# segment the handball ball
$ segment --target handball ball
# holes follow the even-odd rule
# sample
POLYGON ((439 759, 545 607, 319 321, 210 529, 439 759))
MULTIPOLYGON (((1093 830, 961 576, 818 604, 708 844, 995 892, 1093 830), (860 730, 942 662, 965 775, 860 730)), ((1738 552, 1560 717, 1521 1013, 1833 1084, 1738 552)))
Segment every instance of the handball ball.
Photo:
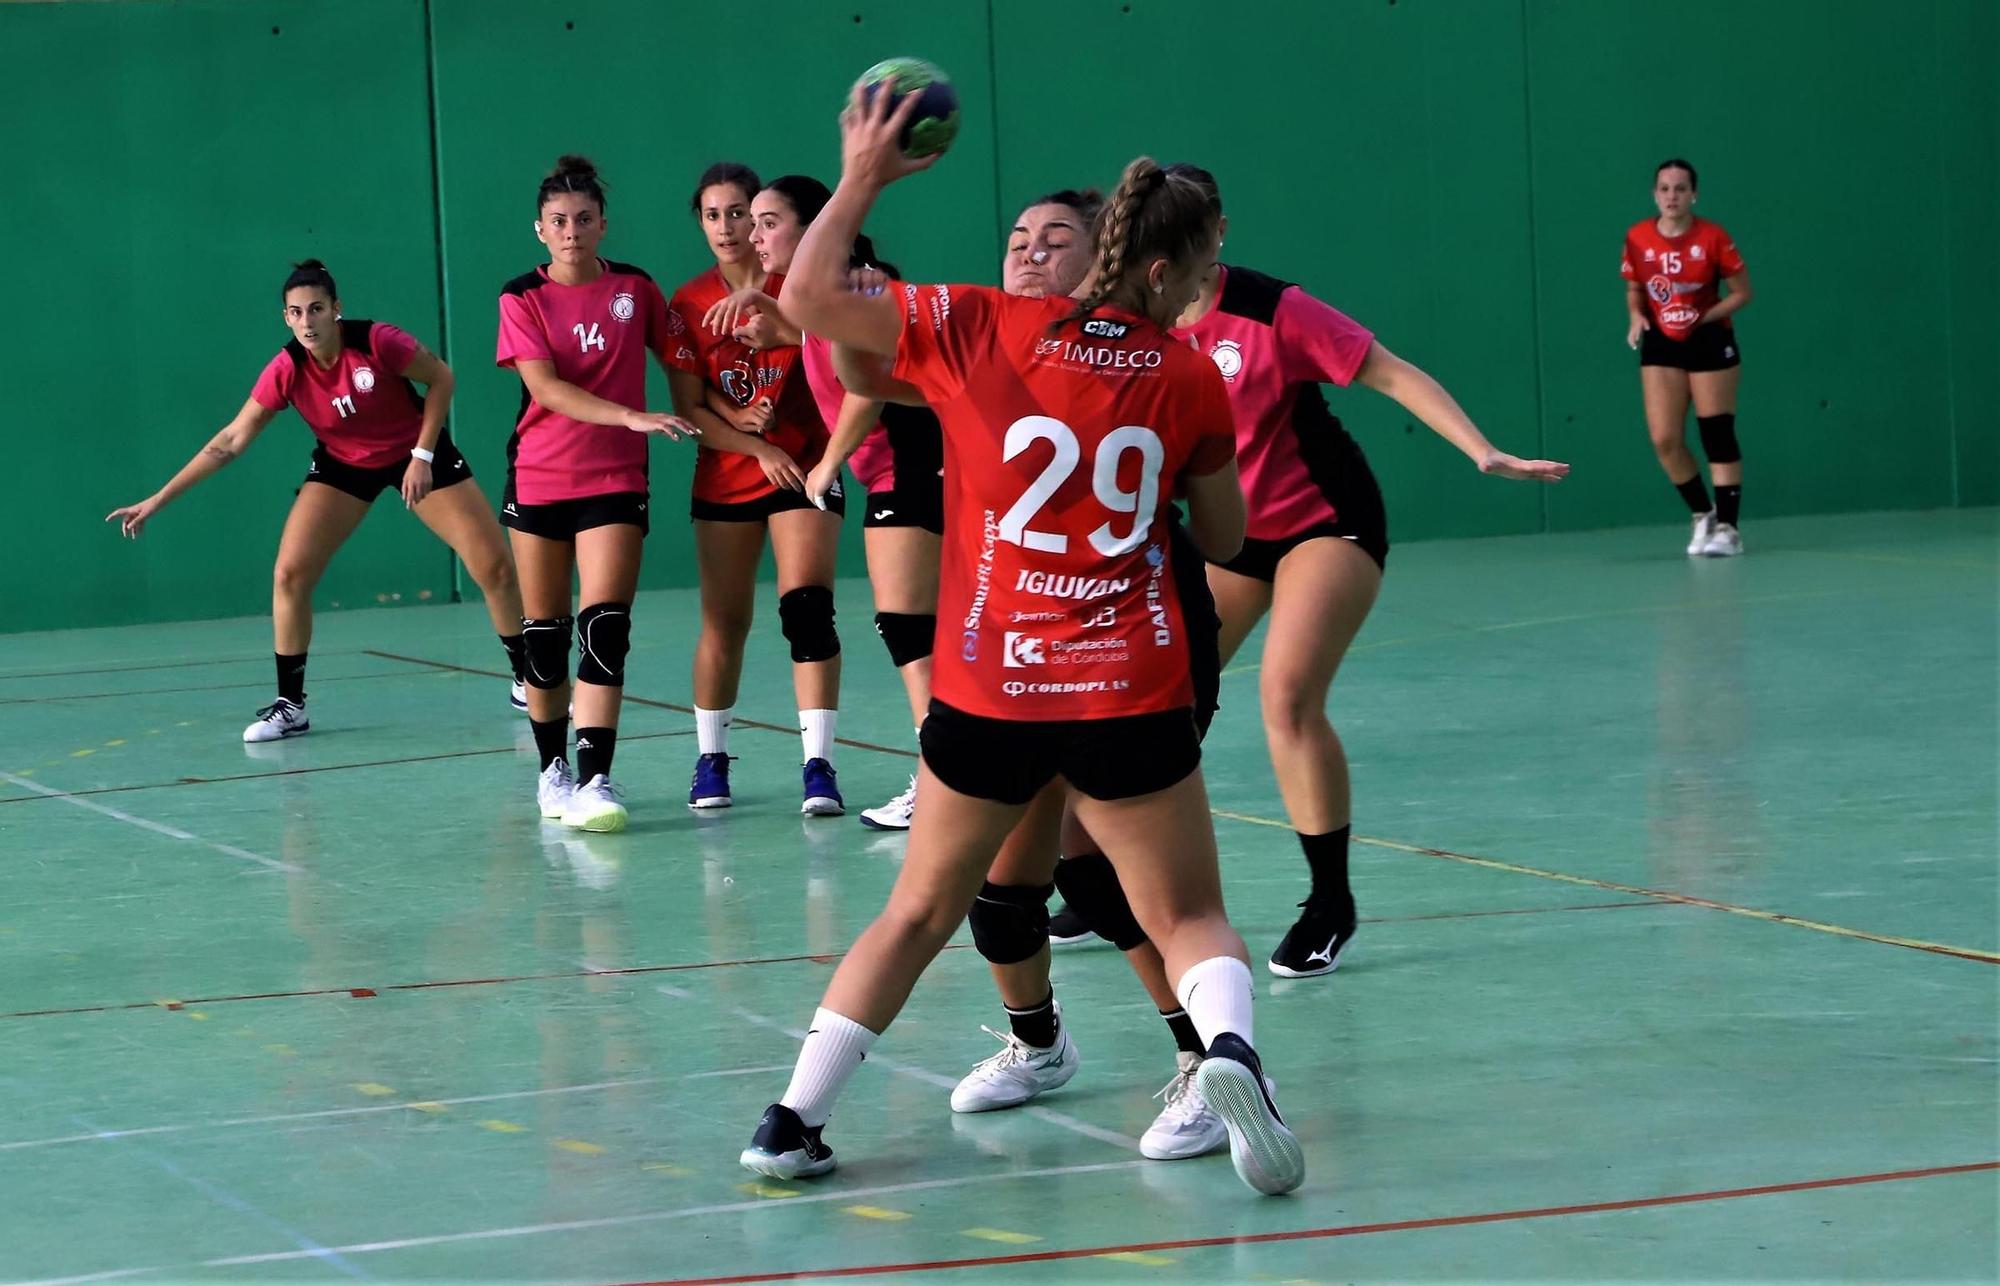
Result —
POLYGON ((940 68, 920 58, 900 57, 882 61, 866 71, 859 80, 869 97, 881 86, 886 86, 892 108, 911 92, 920 96, 917 111, 906 125, 900 140, 905 154, 916 159, 943 153, 951 145, 959 129, 958 97, 951 83, 940 68))

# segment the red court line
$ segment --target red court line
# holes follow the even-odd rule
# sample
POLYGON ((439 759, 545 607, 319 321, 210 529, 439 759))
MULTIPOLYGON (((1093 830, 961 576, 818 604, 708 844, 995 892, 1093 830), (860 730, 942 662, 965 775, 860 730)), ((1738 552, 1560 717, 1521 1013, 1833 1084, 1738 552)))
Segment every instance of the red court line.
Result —
POLYGON ((1284 1242, 1432 1229, 1662 1207, 2000 1170, 2000 1160, 1968 1164, 1896 1171, 1592 1203, 1264 1233, 1181 1239, 942 1260, 650 1281, 631 1286, 723 1286, 816 1278, 851 1277, 1074 1260, 1109 1255, 1284 1242))
MULTIPOLYGON (((426 981, 370 986, 342 986, 302 990, 114 1003, 0 1013, 0 1019, 18 1019, 153 1009, 180 1010, 192 1006, 281 999, 328 997, 370 998, 383 993, 452 989, 528 982, 639 975, 805 962, 832 964, 844 957, 845 952, 839 952, 555 972, 551 973, 426 981)), ((1669 905, 1655 900, 1431 914, 1407 917, 1362 918, 1361 924, 1382 924, 1660 906, 1669 905)), ((947 944, 945 951, 970 950, 971 944, 947 944)))
MULTIPOLYGON (((90 700, 199 692, 257 690, 269 690, 269 681, 185 686, 160 689, 147 689, 89 693, 55 694, 30 697, 0 697, 0 705, 27 704, 53 704, 67 701, 90 700)), ((395 671, 374 674, 314 676, 313 681, 315 685, 331 682, 386 679, 400 677, 395 671)))
MULTIPOLYGON (((257 656, 94 668, 90 669, 11 673, 0 674, 0 682, 36 678, 79 677, 103 674, 258 663, 269 664, 270 654, 262 654, 257 656)), ((332 656, 352 654, 345 651, 329 651, 315 655, 332 656)))

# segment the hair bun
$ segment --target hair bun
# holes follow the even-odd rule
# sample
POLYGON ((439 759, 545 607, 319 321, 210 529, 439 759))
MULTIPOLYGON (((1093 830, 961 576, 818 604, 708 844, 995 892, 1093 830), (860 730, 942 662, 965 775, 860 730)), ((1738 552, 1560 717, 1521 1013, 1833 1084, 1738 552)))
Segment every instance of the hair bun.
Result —
POLYGON ((597 179, 597 168, 588 158, 577 154, 564 154, 558 158, 551 177, 568 177, 597 179))

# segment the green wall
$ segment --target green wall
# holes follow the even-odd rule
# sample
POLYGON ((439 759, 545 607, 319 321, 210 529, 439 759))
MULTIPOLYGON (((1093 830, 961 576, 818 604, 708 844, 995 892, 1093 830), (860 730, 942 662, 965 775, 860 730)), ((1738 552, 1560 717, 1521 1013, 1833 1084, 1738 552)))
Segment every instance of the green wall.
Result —
MULTIPOLYGON (((609 254, 648 267, 667 290, 708 263, 684 202, 697 172, 718 157, 834 177, 836 108, 854 72, 890 52, 920 51, 953 72, 967 127, 943 166, 888 193, 870 230, 916 278, 990 280, 1014 203, 1050 187, 1111 182, 1134 153, 1204 162, 1219 175, 1232 218, 1225 258, 1289 275, 1368 323, 1387 345, 1436 373, 1503 447, 1572 460, 1576 476, 1553 491, 1485 480, 1389 402, 1358 391, 1335 399, 1381 474, 1397 540, 1674 521, 1679 512, 1647 450, 1614 262, 1623 227, 1648 213, 1651 164, 1684 152, 1703 170, 1702 210, 1737 235, 1760 292, 1739 328, 1748 354, 1738 422, 1749 453, 1749 521, 1773 514, 2000 503, 2000 319, 2000 215, 2000 16, 1987 0, 1683 0, 1671 7, 1602 0, 1302 0, 1220 9, 1208 0, 1017 0, 919 5, 777 0, 747 9, 642 0, 345 0, 338 6, 267 0, 0 5, 0 136, 9 184, 0 230, 17 255, 0 382, 13 470, 0 477, 0 519, 16 557, 0 563, 0 630, 262 613, 277 534, 311 444, 289 413, 240 461, 159 517, 139 543, 119 542, 100 516, 157 488, 235 409, 282 340, 275 292, 289 261, 312 253, 334 266, 350 313, 396 320, 442 348, 461 374, 453 430, 495 498, 518 385, 492 364, 497 286, 537 262, 531 194, 558 151, 588 152, 611 181, 609 254)), ((385 502, 335 562, 316 600, 324 607, 450 596, 450 558, 400 507, 385 502)), ((691 465, 687 446, 655 443, 657 514, 644 583, 692 584, 692 541, 676 514, 691 465)), ((847 567, 858 571, 858 522, 850 522, 847 567)))

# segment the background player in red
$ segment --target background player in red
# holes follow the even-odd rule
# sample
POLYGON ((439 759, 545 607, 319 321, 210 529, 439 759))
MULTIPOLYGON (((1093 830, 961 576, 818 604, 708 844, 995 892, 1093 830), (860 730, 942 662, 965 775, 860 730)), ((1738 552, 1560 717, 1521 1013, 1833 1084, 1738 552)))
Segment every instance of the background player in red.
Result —
POLYGON ((396 488, 409 508, 454 551, 478 584, 515 676, 509 700, 523 709, 521 601, 511 557, 489 505, 445 427, 454 385, 452 370, 405 331, 388 323, 344 320, 334 278, 321 262, 311 258, 295 266, 282 288, 283 318, 294 337, 266 366, 237 416, 156 494, 110 513, 128 537, 137 537, 150 517, 187 490, 238 457, 287 404, 295 407, 318 439, 307 474, 287 517, 273 570, 273 620, 278 696, 242 733, 246 742, 275 740, 307 732, 305 677, 312 627, 311 594, 332 558, 383 490, 396 488), (425 384, 429 394, 417 394, 412 382, 425 384))
MULTIPOLYGON (((1164 333, 1214 259, 1218 230, 1204 193, 1143 158, 1130 165, 1100 224, 1095 282, 1083 301, 1014 299, 990 288, 936 285, 869 296, 846 290, 847 246, 883 185, 929 164, 904 156, 898 136, 919 103, 864 96, 858 85, 843 119, 845 172, 839 192, 799 247, 793 316, 813 334, 896 359, 894 374, 922 391, 944 427, 948 497, 940 602, 952 644, 936 654, 919 789, 925 801, 890 903, 845 957, 808 1032, 790 1088, 767 1112, 742 1163, 784 1178, 828 1172, 835 1162, 819 1135, 837 1093, 972 904, 996 849, 1046 782, 1061 777, 1076 791, 1079 815, 1110 852, 1210 1048, 1201 1087, 1227 1119, 1239 1175, 1263 1192, 1287 1191, 1303 1180, 1303 1152, 1276 1112, 1251 1045, 1251 980, 1241 942, 1224 916, 1187 672, 1186 627, 1165 566, 1164 513, 1174 492, 1186 488, 1196 540, 1219 556, 1238 544, 1242 523, 1226 397, 1214 372, 1164 333), (1013 612, 1048 603, 1059 577, 1106 580, 1115 625, 1068 613, 1033 630, 1006 628, 1013 612)), ((1047 913, 1022 905, 1011 925, 989 919, 985 934, 1045 934, 1047 913)))
POLYGON ((832 593, 843 500, 835 493, 822 510, 804 493, 805 475, 824 449, 828 433, 804 378, 787 378, 798 359, 798 335, 779 333, 776 316, 714 328, 703 324, 717 305, 739 289, 781 294, 784 263, 767 269, 752 241, 751 204, 764 187, 746 166, 720 162, 702 175, 691 203, 717 265, 684 284, 672 297, 670 316, 676 334, 670 382, 676 409, 703 430, 691 505, 700 578, 702 619, 693 668, 698 754, 688 801, 696 809, 730 807, 728 731, 740 683, 744 645, 752 622, 758 568, 768 528, 777 569, 781 629, 790 647, 803 746, 802 814, 834 816, 844 811, 833 763, 841 660, 832 593))
POLYGON ((648 432, 691 433, 695 428, 674 416, 645 410, 646 357, 650 350, 665 367, 670 338, 666 302, 651 277, 639 268, 602 259, 597 252, 606 229, 604 184, 587 158, 564 155, 539 187, 535 231, 550 254, 549 262, 507 283, 501 295, 496 362, 514 369, 522 381, 522 408, 508 448, 510 471, 502 522, 511 529, 524 602, 530 716, 541 766, 536 793, 541 813, 576 829, 622 831, 628 816, 611 774, 630 636, 630 615, 648 523, 648 432), (566 756, 571 702, 576 722, 577 771, 572 775, 566 756), (571 641, 580 643, 573 694, 568 681, 571 641), (581 607, 571 616, 573 573, 581 607))
POLYGON ((1753 298, 1747 268, 1731 237, 1717 224, 1694 216, 1698 179, 1693 164, 1676 157, 1657 166, 1653 193, 1659 217, 1638 222, 1626 234, 1621 263, 1629 321, 1626 343, 1639 351, 1644 408, 1651 441, 1663 469, 1694 515, 1687 555, 1726 557, 1740 554, 1741 453, 1734 427, 1740 355, 1731 317, 1753 298), (1685 439, 1685 420, 1691 399, 1715 489, 1713 508, 1685 439))

